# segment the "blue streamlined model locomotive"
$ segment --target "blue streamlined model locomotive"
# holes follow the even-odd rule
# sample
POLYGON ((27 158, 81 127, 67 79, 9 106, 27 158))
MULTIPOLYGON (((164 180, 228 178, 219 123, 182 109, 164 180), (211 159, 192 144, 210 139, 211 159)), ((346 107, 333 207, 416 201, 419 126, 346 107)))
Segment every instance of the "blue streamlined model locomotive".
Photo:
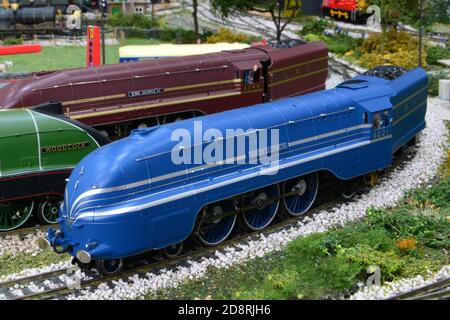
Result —
POLYGON ((94 264, 99 271, 105 274, 117 272, 122 267, 122 258, 150 250, 165 248, 168 255, 179 253, 183 240, 192 235, 206 246, 217 245, 228 237, 235 226, 238 214, 250 229, 257 230, 264 228, 271 223, 281 203, 289 214, 295 216, 304 214, 314 202, 318 188, 318 172, 328 171, 340 179, 348 179, 386 168, 391 164, 393 153, 417 135, 425 127, 425 120, 428 79, 424 71, 418 67, 391 80, 377 77, 377 72, 363 74, 341 84, 333 89, 187 120, 151 128, 134 130, 131 136, 95 150, 80 162, 71 174, 60 211, 59 230, 48 229, 48 242, 59 252, 70 252, 81 265, 94 264))

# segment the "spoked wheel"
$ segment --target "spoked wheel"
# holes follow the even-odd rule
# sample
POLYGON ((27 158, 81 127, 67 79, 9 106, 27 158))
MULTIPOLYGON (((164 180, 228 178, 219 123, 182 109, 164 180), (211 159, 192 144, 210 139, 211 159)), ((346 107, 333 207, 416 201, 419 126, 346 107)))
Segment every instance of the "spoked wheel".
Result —
POLYGON ((209 246, 213 246, 218 244, 224 241, 231 233, 234 227, 236 220, 236 215, 227 216, 225 217, 214 219, 215 216, 219 216, 227 212, 234 210, 234 208, 231 201, 224 201, 214 204, 210 205, 205 208, 204 216, 198 231, 198 238, 203 245, 209 246))
POLYGON ((252 205, 258 205, 258 207, 249 210, 244 212, 243 216, 245 224, 252 230, 259 230, 263 229, 269 225, 272 221, 276 215, 279 205, 279 199, 277 199, 272 202, 267 203, 270 198, 278 197, 280 193, 280 189, 278 184, 259 189, 252 193, 252 196, 246 203, 247 206, 252 205))
POLYGON ((193 112, 184 112, 186 113, 173 114, 164 116, 163 122, 164 124, 181 121, 187 119, 191 118, 195 116, 195 113, 193 112))
POLYGON ((63 200, 60 198, 49 198, 41 203, 39 206, 38 211, 38 217, 41 223, 48 224, 54 224, 57 222, 58 214, 58 210, 63 200))
POLYGON ((18 202, 0 203, 0 231, 9 231, 18 228, 22 225, 29 220, 34 208, 34 201, 27 202, 18 202))
POLYGON ((167 247, 163 249, 163 252, 166 257, 170 259, 176 257, 180 255, 183 250, 184 247, 183 242, 179 242, 181 243, 174 244, 167 247))
POLYGON ((123 266, 123 260, 121 259, 113 259, 111 260, 97 260, 96 263, 96 269, 103 275, 112 275, 117 273, 120 272, 123 266))
POLYGON ((298 216, 303 214, 308 211, 314 202, 317 194, 318 188, 318 178, 317 173, 312 173, 307 175, 286 181, 283 185, 283 193, 294 193, 294 195, 288 196, 283 199, 283 202, 287 212, 293 216, 298 216))

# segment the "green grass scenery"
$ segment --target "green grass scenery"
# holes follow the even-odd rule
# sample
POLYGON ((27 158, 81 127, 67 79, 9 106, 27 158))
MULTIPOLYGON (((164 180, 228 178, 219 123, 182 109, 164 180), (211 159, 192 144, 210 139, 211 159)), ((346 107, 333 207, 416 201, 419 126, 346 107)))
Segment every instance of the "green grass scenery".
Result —
POLYGON ((40 251, 37 255, 33 255, 28 253, 19 253, 14 256, 7 254, 0 257, 0 276, 2 276, 14 273, 18 273, 26 269, 44 267, 50 265, 50 264, 68 260, 70 258, 68 254, 59 255, 52 251, 48 250, 46 251, 40 251))
POLYGON ((368 267, 374 265, 381 269, 381 281, 392 281, 421 274, 426 275, 428 271, 436 271, 449 262, 448 251, 450 247, 449 231, 450 227, 450 158, 450 154, 442 168, 440 178, 429 188, 416 190, 408 194, 396 207, 389 209, 368 209, 366 219, 341 227, 337 227, 324 233, 318 233, 292 241, 285 250, 235 266, 227 270, 212 268, 208 271, 207 276, 198 280, 190 280, 180 287, 159 291, 155 294, 148 295, 146 299, 319 299, 344 297, 357 289, 357 283, 366 281, 368 267))
MULTIPOLYGON (((13 65, 11 72, 28 72, 45 71, 66 69, 84 67, 86 66, 86 46, 77 45, 68 45, 66 46, 45 46, 40 53, 4 56, 0 57, 0 63, 7 61, 11 61, 13 65)), ((106 46, 106 64, 114 64, 119 63, 119 49, 120 45, 113 45, 109 46, 106 46)), ((123 45, 145 45, 158 43, 158 41, 151 39, 141 39, 129 38, 124 41, 123 45)))

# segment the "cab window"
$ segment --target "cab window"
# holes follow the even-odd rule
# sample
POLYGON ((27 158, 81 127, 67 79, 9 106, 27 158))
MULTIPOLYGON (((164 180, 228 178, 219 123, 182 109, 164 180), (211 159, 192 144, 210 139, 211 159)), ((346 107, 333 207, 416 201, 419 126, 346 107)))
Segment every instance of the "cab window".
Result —
POLYGON ((246 84, 252 84, 254 79, 254 74, 253 70, 245 70, 243 73, 243 83, 246 84))
POLYGON ((380 129, 382 125, 381 120, 381 114, 379 113, 374 113, 373 115, 373 119, 372 123, 373 125, 373 129, 380 129))

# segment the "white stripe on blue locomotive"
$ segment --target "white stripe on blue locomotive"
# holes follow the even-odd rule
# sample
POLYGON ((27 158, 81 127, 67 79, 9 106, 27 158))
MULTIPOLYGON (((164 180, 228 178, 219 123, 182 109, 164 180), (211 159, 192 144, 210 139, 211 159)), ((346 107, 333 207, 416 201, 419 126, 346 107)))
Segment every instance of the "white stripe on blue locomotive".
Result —
POLYGON ((147 209, 169 204, 178 200, 187 201, 185 205, 202 206, 206 204, 204 198, 214 201, 233 196, 242 191, 242 183, 249 184, 247 191, 321 169, 329 170, 339 177, 345 179, 384 168, 390 164, 392 153, 396 147, 411 138, 423 128, 426 108, 426 75, 422 69, 416 69, 393 81, 361 76, 340 85, 336 89, 225 112, 200 118, 208 126, 222 128, 233 126, 240 128, 278 128, 280 132, 280 144, 288 144, 288 148, 281 152, 277 175, 265 179, 261 177, 274 169, 265 165, 242 165, 204 164, 178 167, 167 160, 172 146, 164 140, 166 136, 168 142, 171 130, 182 127, 191 128, 195 119, 167 125, 155 130, 148 129, 148 135, 124 139, 92 153, 78 165, 92 170, 117 172, 116 177, 112 174, 104 180, 91 173, 89 184, 85 177, 78 177, 75 170, 68 185, 69 197, 67 204, 69 209, 64 214, 73 220, 119 216, 123 214, 141 213, 147 209), (373 128, 373 119, 376 114, 380 117, 382 125, 373 128))

